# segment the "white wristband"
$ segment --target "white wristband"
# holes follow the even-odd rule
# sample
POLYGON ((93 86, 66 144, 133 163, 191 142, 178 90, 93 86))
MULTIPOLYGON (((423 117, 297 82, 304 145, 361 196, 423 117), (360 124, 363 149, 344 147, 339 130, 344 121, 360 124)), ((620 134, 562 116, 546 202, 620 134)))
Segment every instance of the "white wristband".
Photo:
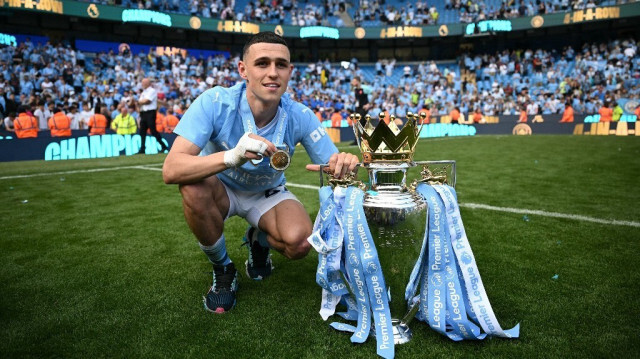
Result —
POLYGON ((260 140, 254 139, 249 137, 249 133, 245 133, 240 139, 237 144, 234 148, 224 152, 224 162, 227 167, 237 167, 243 164, 247 159, 245 155, 246 151, 257 153, 263 155, 267 148, 268 147, 266 143, 260 140))

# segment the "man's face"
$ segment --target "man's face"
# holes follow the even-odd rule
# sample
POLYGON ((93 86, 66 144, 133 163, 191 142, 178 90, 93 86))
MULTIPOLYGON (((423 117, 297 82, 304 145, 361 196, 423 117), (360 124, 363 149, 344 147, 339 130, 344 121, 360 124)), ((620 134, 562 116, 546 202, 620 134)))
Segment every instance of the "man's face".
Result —
POLYGON ((290 78, 293 70, 293 66, 290 62, 290 53, 286 46, 281 44, 265 43, 257 43, 250 46, 243 60, 238 63, 238 70, 242 78, 246 79, 247 85, 247 94, 248 98, 252 98, 264 102, 278 102, 286 90, 290 78))

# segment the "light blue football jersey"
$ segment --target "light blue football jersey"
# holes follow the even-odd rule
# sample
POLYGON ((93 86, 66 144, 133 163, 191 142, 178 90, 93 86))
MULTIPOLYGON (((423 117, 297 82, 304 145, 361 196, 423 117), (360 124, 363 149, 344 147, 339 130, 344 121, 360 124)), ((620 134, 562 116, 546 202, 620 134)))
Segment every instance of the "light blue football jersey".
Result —
MULTIPOLYGON (((242 82, 229 88, 217 87, 208 90, 201 94, 192 104, 181 119, 174 132, 202 149, 200 155, 206 155, 234 148, 245 131, 243 125, 243 116, 249 116, 251 123, 255 123, 246 97, 246 84, 242 82)), ((291 99, 288 94, 284 94, 281 99, 277 115, 271 123, 257 131, 259 135, 273 142, 277 128, 273 123, 277 121, 281 111, 285 112, 286 129, 283 140, 292 157, 297 143, 302 143, 314 164, 327 163, 332 154, 339 152, 313 112, 307 107, 291 99)), ((263 191, 286 183, 284 172, 276 171, 269 166, 268 157, 256 166, 249 161, 237 168, 230 168, 218 174, 218 178, 232 189, 253 192, 263 191)))

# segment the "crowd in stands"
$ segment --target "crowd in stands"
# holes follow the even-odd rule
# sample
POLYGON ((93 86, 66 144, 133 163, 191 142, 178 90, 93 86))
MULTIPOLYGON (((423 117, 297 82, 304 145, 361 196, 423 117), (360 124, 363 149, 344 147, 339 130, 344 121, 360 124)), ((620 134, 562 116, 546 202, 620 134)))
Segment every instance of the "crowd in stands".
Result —
POLYGON ((319 110, 323 120, 330 120, 337 109, 344 114, 353 110, 354 100, 349 84, 351 78, 357 76, 368 81, 362 86, 369 95, 370 107, 368 113, 373 116, 383 111, 403 117, 409 112, 415 113, 423 109, 428 109, 431 115, 448 115, 455 109, 464 114, 480 112, 484 116, 507 115, 519 115, 525 110, 527 115, 546 114, 563 114, 566 103, 570 104, 575 114, 580 115, 598 114, 599 109, 605 105, 613 109, 618 99, 638 99, 640 95, 640 59, 637 55, 638 44, 632 38, 603 44, 587 44, 576 50, 568 46, 560 51, 528 50, 503 51, 495 54, 473 55, 462 55, 457 66, 441 68, 435 62, 399 65, 401 75, 397 77, 396 61, 380 60, 374 66, 373 75, 354 62, 347 68, 332 67, 328 62, 312 64, 294 76, 296 96, 304 103, 319 110))
MULTIPOLYGON (((597 114, 602 106, 614 107, 618 98, 638 99, 640 95, 640 59, 637 42, 633 39, 620 39, 608 43, 586 44, 577 50, 569 47, 556 51, 536 50, 506 50, 493 54, 467 54, 460 57, 457 63, 439 65, 433 62, 399 64, 394 60, 381 60, 374 64, 359 64, 355 58, 344 65, 333 65, 327 61, 296 65, 288 89, 293 97, 313 109, 321 120, 330 120, 337 125, 357 109, 352 81, 359 77, 370 104, 367 110, 373 117, 384 110, 403 119, 407 112, 429 111, 432 116, 449 114, 455 109, 464 114, 479 112, 484 116, 530 114, 562 114, 568 102, 577 114, 597 114)), ((116 118, 124 106, 138 120, 137 99, 142 90, 141 81, 144 77, 152 78, 159 94, 160 112, 179 118, 198 95, 212 86, 231 86, 241 80, 237 72, 238 55, 228 58, 221 56, 199 59, 192 57, 158 55, 152 51, 135 55, 129 52, 86 54, 62 44, 35 45, 28 40, 16 47, 6 46, 0 49, 0 109, 5 127, 11 130, 11 121, 18 113, 18 106, 26 106, 27 111, 37 117, 39 129, 49 129, 48 119, 58 112, 62 112, 71 119, 72 129, 85 129, 96 109, 109 120, 116 118)))
POLYGON ((166 12, 172 12, 209 18, 267 23, 275 23, 283 25, 308 26, 319 25, 340 27, 345 26, 370 26, 403 25, 421 26, 459 22, 468 23, 491 19, 505 19, 518 17, 540 15, 625 3, 629 0, 443 0, 435 1, 419 0, 415 1, 391 0, 352 0, 348 1, 330 0, 251 0, 247 1, 225 0, 191 0, 187 1, 169 0, 90 0, 90 2, 166 12), (446 13, 446 19, 441 19, 440 13, 446 13))

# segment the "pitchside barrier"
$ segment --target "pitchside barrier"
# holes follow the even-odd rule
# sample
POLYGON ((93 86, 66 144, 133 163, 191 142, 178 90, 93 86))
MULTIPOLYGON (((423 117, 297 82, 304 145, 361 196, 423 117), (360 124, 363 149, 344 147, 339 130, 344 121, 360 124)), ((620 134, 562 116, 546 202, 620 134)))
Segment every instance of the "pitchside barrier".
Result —
MULTIPOLYGON (((49 131, 40 131, 37 138, 16 139, 14 132, 0 131, 0 161, 43 160, 60 160, 115 157, 125 155, 135 155, 141 147, 141 138, 138 134, 132 135, 126 135, 110 134, 89 136, 87 130, 74 130, 71 137, 51 137, 49 131)), ((146 135, 146 154, 157 154, 162 147, 152 135, 146 135)), ((169 146, 173 143, 176 134, 161 134, 164 142, 169 146)))
MULTIPOLYGON (((463 115, 459 124, 452 124, 449 116, 436 116, 431 118, 432 123, 425 124, 420 133, 421 138, 430 137, 492 135, 525 135, 540 134, 640 136, 640 128, 634 116, 625 116, 618 122, 599 122, 599 115, 576 116, 573 123, 559 123, 561 114, 529 116, 526 123, 518 123, 519 116, 485 116, 482 123, 469 123, 463 115)), ((14 133, 0 130, 0 162, 27 160, 62 160, 113 157, 136 154, 140 147, 141 139, 139 135, 126 135, 108 134, 100 136, 88 136, 87 130, 74 130, 72 137, 51 137, 49 131, 40 131, 37 138, 17 139, 14 133)), ((347 121, 343 121, 341 127, 330 127, 330 121, 325 121, 326 132, 334 142, 350 142, 356 140, 352 128, 348 126, 347 121)), ((146 154, 157 154, 161 148, 154 137, 147 135, 146 154)), ((161 134, 164 140, 169 147, 177 136, 173 134, 161 134)))
MULTIPOLYGON (((619 122, 599 122, 600 115, 576 115, 572 123, 559 123, 562 117, 558 114, 528 116, 526 123, 518 123, 519 115, 483 116, 483 123, 476 123, 466 120, 466 116, 462 116, 458 124, 451 123, 451 118, 447 116, 431 116, 431 123, 424 125, 420 133, 421 138, 432 137, 490 135, 521 135, 544 134, 577 135, 599 135, 640 136, 640 131, 636 132, 637 118, 632 115, 624 115, 619 122)), ((327 132, 334 142, 346 142, 355 140, 353 130, 344 119, 340 127, 331 127, 331 121, 323 121, 327 132)))

